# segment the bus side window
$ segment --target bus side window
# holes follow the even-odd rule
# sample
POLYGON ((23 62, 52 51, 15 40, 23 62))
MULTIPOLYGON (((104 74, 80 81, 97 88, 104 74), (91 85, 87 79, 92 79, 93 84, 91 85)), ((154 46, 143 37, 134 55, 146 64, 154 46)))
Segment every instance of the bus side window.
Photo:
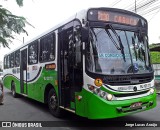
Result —
POLYGON ((15 67, 19 67, 20 63, 20 50, 19 50, 15 52, 15 67))
POLYGON ((15 61, 14 57, 14 53, 11 53, 10 56, 10 68, 13 68, 14 66, 14 59, 15 61))
POLYGON ((31 43, 28 48, 29 48, 28 51, 28 63, 29 65, 38 63, 38 41, 34 41, 36 42, 31 43))
POLYGON ((7 56, 5 56, 4 59, 4 69, 7 69, 7 56))
POLYGON ((8 55, 6 59, 6 67, 7 69, 10 68, 10 55, 8 55))
POLYGON ((44 37, 40 40, 40 60, 39 58, 40 62, 44 62, 53 61, 55 58, 55 33, 52 33, 44 37))

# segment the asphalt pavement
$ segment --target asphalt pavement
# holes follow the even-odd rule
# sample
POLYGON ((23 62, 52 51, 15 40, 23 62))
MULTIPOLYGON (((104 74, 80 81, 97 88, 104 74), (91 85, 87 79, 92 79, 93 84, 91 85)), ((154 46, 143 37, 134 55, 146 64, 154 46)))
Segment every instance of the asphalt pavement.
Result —
MULTIPOLYGON (((146 130, 146 129, 150 130, 151 128, 154 129, 160 129, 160 127, 113 127, 118 123, 124 122, 128 123, 130 122, 134 123, 138 121, 138 122, 145 121, 145 123, 149 122, 156 123, 160 123, 160 95, 157 96, 157 105, 154 109, 147 111, 142 112, 127 116, 112 119, 98 120, 89 120, 85 118, 83 118, 69 112, 66 112, 65 117, 60 119, 53 116, 50 113, 47 106, 43 104, 28 98, 21 96, 18 98, 13 98, 11 93, 8 89, 4 89, 4 105, 0 105, 0 121, 27 121, 25 122, 36 121, 38 122, 43 121, 50 121, 48 122, 57 124, 55 126, 59 125, 58 127, 42 128, 37 128, 40 129, 55 129, 62 130, 60 129, 67 130, 82 130, 80 129, 87 130, 91 130, 103 129, 105 130, 111 128, 104 125, 108 123, 112 123, 111 125, 112 130, 127 129, 142 129, 146 130), (86 123, 84 127, 80 127, 81 125, 84 126, 82 123, 86 123), (66 126, 66 123, 70 123, 68 124, 66 126), (74 124, 77 123, 77 125, 74 124), (74 127, 71 126, 73 125, 74 127)), ((32 129, 36 129, 34 128, 29 128, 32 129)), ((2 129, 1 127, 0 130, 2 129)))

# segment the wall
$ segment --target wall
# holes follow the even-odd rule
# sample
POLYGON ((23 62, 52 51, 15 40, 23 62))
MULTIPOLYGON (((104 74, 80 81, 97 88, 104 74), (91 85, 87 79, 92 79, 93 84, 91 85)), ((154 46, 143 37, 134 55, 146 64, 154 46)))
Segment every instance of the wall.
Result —
POLYGON ((160 76, 160 64, 153 64, 154 72, 155 70, 154 75, 156 76, 160 76))

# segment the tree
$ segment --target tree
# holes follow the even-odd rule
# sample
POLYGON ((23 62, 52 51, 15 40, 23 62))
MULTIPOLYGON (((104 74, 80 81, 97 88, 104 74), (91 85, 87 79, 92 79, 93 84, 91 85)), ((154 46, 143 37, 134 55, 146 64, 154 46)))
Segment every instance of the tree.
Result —
POLYGON ((23 6, 23 0, 16 0, 16 1, 19 6, 23 6))
MULTIPOLYGON (((28 23, 24 17, 20 16, 13 15, 10 11, 2 7, 2 5, 0 5, 0 46, 2 43, 3 47, 8 47, 9 49, 9 43, 11 43, 14 38, 13 34, 27 33, 26 34, 28 35, 26 30, 24 29, 26 25, 27 24, 32 25, 28 23)), ((20 7, 23 6, 23 0, 16 0, 17 3, 20 7)))

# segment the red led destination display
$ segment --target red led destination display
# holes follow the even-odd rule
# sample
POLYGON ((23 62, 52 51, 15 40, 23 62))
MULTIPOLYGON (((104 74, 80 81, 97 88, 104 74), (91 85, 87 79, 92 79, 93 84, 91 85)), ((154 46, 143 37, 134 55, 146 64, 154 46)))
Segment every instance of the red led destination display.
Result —
POLYGON ((98 11, 98 20, 103 21, 109 22, 113 22, 125 24, 136 26, 138 22, 138 18, 137 18, 133 16, 126 15, 112 12, 102 11, 98 11))
POLYGON ((116 23, 129 25, 134 26, 138 26, 147 27, 146 24, 147 26, 147 21, 141 17, 133 13, 126 11, 126 14, 125 11, 104 10, 100 10, 92 9, 88 11, 88 15, 87 17, 89 21, 97 21, 108 22, 112 22, 116 23))

